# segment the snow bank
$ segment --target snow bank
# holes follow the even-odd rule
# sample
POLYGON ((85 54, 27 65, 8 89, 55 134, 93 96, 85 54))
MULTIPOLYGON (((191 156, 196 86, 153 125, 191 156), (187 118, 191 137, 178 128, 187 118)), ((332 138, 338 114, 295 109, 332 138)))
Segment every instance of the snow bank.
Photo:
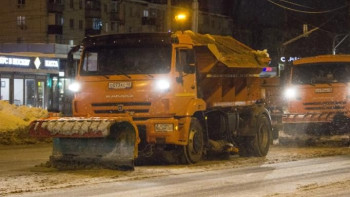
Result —
POLYGON ((18 106, 10 104, 6 101, 0 100, 0 144, 13 144, 13 140, 18 142, 22 140, 16 138, 24 138, 28 137, 28 127, 31 121, 39 118, 43 118, 48 117, 48 113, 45 109, 23 106, 18 106))

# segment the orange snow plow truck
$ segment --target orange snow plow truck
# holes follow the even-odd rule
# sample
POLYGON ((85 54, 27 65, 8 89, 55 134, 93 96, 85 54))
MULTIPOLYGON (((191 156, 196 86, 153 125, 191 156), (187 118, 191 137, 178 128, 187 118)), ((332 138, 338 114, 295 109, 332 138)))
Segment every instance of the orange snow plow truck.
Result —
MULTIPOLYGON (((31 123, 30 133, 34 137, 53 137, 53 152, 50 160, 53 165, 74 162, 97 162, 110 168, 125 169, 134 169, 134 162, 149 158, 164 158, 168 161, 178 163, 196 163, 209 153, 231 153, 239 151, 240 155, 265 156, 268 152, 271 141, 271 122, 269 113, 266 109, 261 95, 259 74, 269 61, 268 54, 263 51, 256 51, 230 37, 196 34, 189 31, 173 33, 149 33, 104 35, 84 38, 81 45, 81 60, 75 76, 75 82, 71 84, 70 89, 75 92, 73 103, 73 117, 62 117, 37 120, 31 123)), ((76 47, 68 54, 68 59, 72 59, 72 53, 80 47, 76 47)))
POLYGON ((304 58, 294 61, 293 64, 289 83, 289 87, 285 91, 285 95, 288 105, 288 111, 284 113, 283 122, 283 130, 285 137, 297 138, 319 136, 342 135, 349 132, 350 102, 350 55, 324 55, 312 57, 304 58))

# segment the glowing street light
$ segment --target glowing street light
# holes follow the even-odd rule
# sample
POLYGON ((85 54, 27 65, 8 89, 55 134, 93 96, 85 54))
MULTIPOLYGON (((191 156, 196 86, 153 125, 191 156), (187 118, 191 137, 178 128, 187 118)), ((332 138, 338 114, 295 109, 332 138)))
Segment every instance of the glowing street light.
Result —
POLYGON ((175 16, 175 20, 178 22, 182 22, 186 20, 187 20, 187 15, 182 13, 179 14, 175 16))
POLYGON ((175 16, 175 20, 178 25, 179 28, 180 26, 180 30, 183 31, 184 27, 185 22, 186 24, 187 19, 187 15, 183 13, 181 13, 175 16))

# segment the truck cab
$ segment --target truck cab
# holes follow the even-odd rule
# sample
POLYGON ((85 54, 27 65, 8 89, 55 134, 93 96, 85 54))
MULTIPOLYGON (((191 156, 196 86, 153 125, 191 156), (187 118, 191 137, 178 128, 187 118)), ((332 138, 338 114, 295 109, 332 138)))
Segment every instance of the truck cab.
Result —
POLYGON ((324 55, 314 57, 302 58, 293 62, 293 65, 289 85, 285 91, 285 96, 288 102, 288 107, 284 118, 283 119, 285 131, 296 132, 299 130, 306 134, 319 135, 325 135, 340 134, 346 132, 349 124, 350 96, 349 82, 350 82, 350 55, 324 55))

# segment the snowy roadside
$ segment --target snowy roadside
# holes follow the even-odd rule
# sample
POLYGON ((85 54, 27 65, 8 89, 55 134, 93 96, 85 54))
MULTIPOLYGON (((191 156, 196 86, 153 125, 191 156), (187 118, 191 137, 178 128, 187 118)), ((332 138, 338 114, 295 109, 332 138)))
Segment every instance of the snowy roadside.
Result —
POLYGON ((5 101, 0 100, 0 144, 6 145, 13 144, 28 144, 40 142, 36 139, 32 138, 28 135, 28 127, 31 121, 35 120, 35 119, 48 117, 48 113, 45 109, 24 106, 20 106, 12 105, 5 101))
MULTIPOLYGON (((22 193, 34 191, 44 191, 54 189, 72 187, 102 183, 115 182, 129 180, 136 180, 154 177, 158 177, 181 174, 233 168, 247 167, 284 162, 301 160, 303 159, 330 156, 339 155, 350 155, 350 148, 346 147, 291 147, 273 146, 267 156, 262 158, 250 157, 252 158, 241 158, 233 156, 227 160, 221 160, 203 161, 194 165, 179 165, 145 166, 136 166, 134 171, 119 171, 103 169, 91 169, 68 171, 59 171, 55 169, 46 167, 44 160, 36 160, 36 158, 24 152, 28 150, 28 147, 17 151, 19 155, 15 156, 22 161, 32 161, 31 166, 22 168, 17 171, 13 170, 9 173, 0 176, 0 196, 17 193, 22 193)), ((50 149, 46 148, 46 155, 49 155, 50 149)), ((3 167, 7 165, 14 165, 8 162, 3 167)), ((0 153, 7 154, 6 150, 0 153)))

